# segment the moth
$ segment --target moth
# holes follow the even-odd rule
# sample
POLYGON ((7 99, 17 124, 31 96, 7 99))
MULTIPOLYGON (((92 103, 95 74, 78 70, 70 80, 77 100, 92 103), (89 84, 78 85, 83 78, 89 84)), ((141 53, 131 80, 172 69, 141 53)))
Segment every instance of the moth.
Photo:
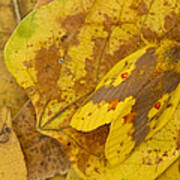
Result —
POLYGON ((149 139, 169 121, 180 101, 180 44, 176 42, 168 40, 164 40, 159 44, 150 44, 127 57, 116 64, 99 83, 94 93, 89 97, 78 111, 74 115, 71 121, 71 126, 76 129, 85 132, 91 131, 106 124, 110 124, 110 131, 107 138, 105 148, 105 153, 106 157, 112 165, 120 163, 127 158, 134 149, 136 147, 145 140, 149 139))

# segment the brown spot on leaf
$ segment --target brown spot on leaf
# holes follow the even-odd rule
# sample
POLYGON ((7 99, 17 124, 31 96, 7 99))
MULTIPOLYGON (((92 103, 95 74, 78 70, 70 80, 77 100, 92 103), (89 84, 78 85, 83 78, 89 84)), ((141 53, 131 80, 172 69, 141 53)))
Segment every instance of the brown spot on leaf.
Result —
POLYGON ((100 173, 98 169, 98 168, 95 167, 94 169, 95 173, 96 171, 99 175, 100 173))
POLYGON ((10 134, 11 132, 10 128, 5 125, 1 128, 3 129, 0 129, 0 144, 3 144, 8 142, 10 138, 10 134))
POLYGON ((160 157, 156 158, 155 163, 158 164, 162 161, 162 158, 158 158, 160 157))
POLYGON ((87 58, 85 64, 86 75, 75 81, 75 83, 74 88, 77 94, 82 94, 86 93, 86 90, 91 91, 95 88, 96 82, 96 73, 93 72, 96 70, 96 64, 91 60, 87 58))
POLYGON ((148 8, 143 0, 139 1, 141 2, 135 4, 135 3, 131 5, 131 8, 135 10, 136 11, 137 11, 138 16, 146 15, 148 12, 148 8))
POLYGON ((173 16, 167 15, 165 18, 164 28, 167 30, 169 30, 174 26, 176 22, 175 21, 175 17, 173 16))
POLYGON ((51 94, 57 94, 56 83, 59 77, 60 70, 61 66, 58 61, 60 57, 58 52, 58 48, 56 48, 54 44, 47 49, 45 48, 40 49, 37 53, 36 56, 36 61, 35 68, 37 72, 37 76, 39 88, 40 92, 41 91, 47 100, 48 99, 53 95, 51 94))
POLYGON ((123 146, 124 142, 122 142, 124 141, 120 142, 120 146, 123 146))
POLYGON ((142 31, 142 33, 145 39, 149 40, 151 42, 156 42, 154 41, 158 38, 158 34, 155 32, 153 32, 150 28, 144 28, 142 31))
POLYGON ((166 150, 162 155, 162 156, 167 157, 168 157, 168 152, 166 150))
POLYGON ((66 31, 66 35, 64 35, 61 39, 62 43, 61 41, 61 46, 64 48, 65 52, 65 56, 66 56, 69 46, 76 45, 78 45, 79 44, 78 35, 80 32, 81 28, 83 25, 85 21, 86 15, 85 13, 78 13, 80 14, 70 15, 72 16, 67 16, 64 20, 60 19, 58 20, 61 25, 66 31))
POLYGON ((85 152, 86 153, 81 153, 77 155, 80 156, 76 158, 78 159, 77 164, 78 168, 81 169, 81 170, 84 174, 87 166, 87 165, 89 157, 89 154, 85 152))
POLYGON ((173 40, 179 41, 180 43, 180 13, 176 14, 173 11, 172 13, 166 16, 164 20, 165 21, 164 26, 165 30, 166 29, 168 33, 166 35, 167 38, 173 40))

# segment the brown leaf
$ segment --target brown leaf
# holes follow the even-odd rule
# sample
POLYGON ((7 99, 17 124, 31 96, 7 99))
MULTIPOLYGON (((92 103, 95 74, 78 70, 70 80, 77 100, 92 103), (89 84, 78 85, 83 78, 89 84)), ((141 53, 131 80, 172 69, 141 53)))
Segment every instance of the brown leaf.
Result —
POLYGON ((46 178, 54 176, 56 174, 64 174, 68 171, 70 164, 65 153, 63 148, 60 143, 56 140, 47 136, 41 134, 36 130, 35 123, 36 123, 34 110, 29 100, 21 110, 16 118, 14 119, 13 124, 14 131, 15 131, 18 137, 25 156, 25 158, 28 170, 28 176, 30 180, 45 180, 46 178))

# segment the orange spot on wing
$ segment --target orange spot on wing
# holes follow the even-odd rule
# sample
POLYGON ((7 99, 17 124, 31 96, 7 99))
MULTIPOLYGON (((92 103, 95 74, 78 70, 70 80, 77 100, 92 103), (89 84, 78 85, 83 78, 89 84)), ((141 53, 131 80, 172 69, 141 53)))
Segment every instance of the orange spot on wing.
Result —
POLYGON ((108 111, 113 110, 115 110, 117 105, 119 101, 117 97, 116 99, 115 99, 111 102, 109 106, 108 111))
POLYGON ((124 117, 124 122, 125 124, 131 122, 135 116, 136 114, 136 112, 131 112, 131 113, 125 116, 124 117))
POLYGON ((158 75, 163 71, 160 67, 156 67, 156 70, 155 68, 153 75, 152 73, 152 78, 153 80, 156 76, 157 78, 157 74, 158 75))

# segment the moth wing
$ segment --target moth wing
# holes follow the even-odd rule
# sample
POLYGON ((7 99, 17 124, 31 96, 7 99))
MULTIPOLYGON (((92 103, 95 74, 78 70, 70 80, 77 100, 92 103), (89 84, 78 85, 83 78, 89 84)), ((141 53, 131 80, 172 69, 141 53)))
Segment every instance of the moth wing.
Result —
POLYGON ((169 72, 157 78, 145 87, 137 98, 136 102, 132 108, 131 112, 124 117, 117 119, 111 123, 110 130, 106 143, 105 147, 105 151, 106 157, 111 164, 114 165, 123 162, 130 154, 135 147, 141 143, 144 139, 146 140, 150 138, 166 124, 170 120, 174 113, 180 101, 180 82, 178 85, 179 79, 180 81, 180 76, 173 72, 169 72), (155 89, 158 84, 162 85, 160 89, 159 88, 155 89), (153 96, 155 92, 156 96, 153 96), (156 103, 159 103, 158 107, 156 103))
POLYGON ((126 109, 131 107, 135 103, 135 99, 131 96, 138 92, 141 86, 146 82, 153 70, 155 66, 155 61, 154 48, 153 50, 154 45, 150 45, 134 53, 120 61, 113 67, 99 83, 95 91, 87 100, 84 104, 74 115, 71 121, 71 126, 77 130, 86 131, 84 132, 93 130, 102 125, 107 124, 120 117, 119 116, 123 117, 128 112, 126 109), (138 72, 142 69, 146 71, 146 75, 138 72), (144 81, 141 80, 144 78, 144 81))

